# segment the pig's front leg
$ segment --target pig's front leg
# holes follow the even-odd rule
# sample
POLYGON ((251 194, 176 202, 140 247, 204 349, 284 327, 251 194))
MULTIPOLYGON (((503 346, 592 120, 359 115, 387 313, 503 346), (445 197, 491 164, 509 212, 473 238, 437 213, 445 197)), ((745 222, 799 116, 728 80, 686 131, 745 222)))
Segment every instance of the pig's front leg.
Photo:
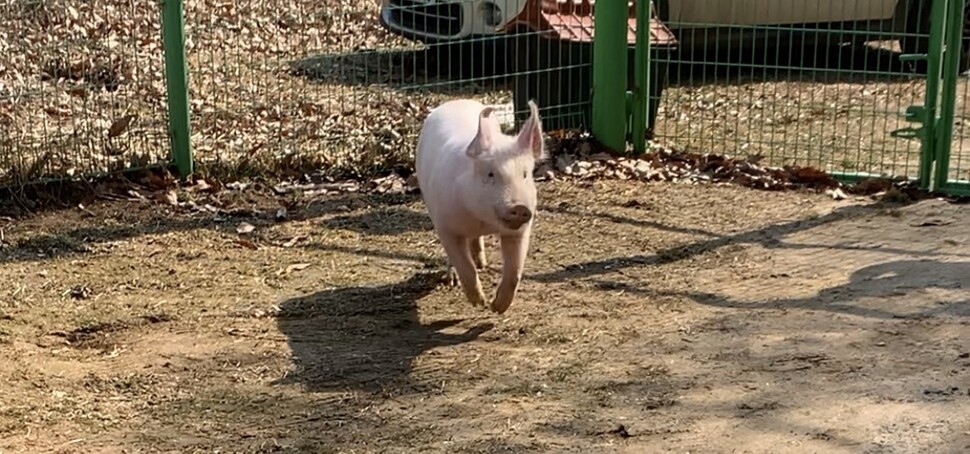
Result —
POLYGON ((516 294, 518 285, 521 279, 529 246, 532 225, 528 225, 520 236, 501 236, 501 248, 503 260, 502 275, 501 280, 490 308, 496 313, 501 314, 508 310, 516 294))
POLYGON ((486 301, 474 262, 471 255, 468 238, 451 235, 442 235, 440 239, 443 246, 448 257, 449 266, 457 276, 467 300, 473 305, 478 306, 484 306, 486 301))
POLYGON ((484 270, 487 264, 484 248, 484 236, 480 236, 472 239, 469 243, 470 251, 475 265, 478 270, 484 270))

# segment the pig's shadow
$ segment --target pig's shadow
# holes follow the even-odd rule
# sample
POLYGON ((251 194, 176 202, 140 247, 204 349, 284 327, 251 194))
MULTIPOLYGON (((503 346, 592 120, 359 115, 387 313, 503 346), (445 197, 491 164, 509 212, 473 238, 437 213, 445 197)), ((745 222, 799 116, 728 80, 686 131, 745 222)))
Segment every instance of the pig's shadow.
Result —
POLYGON ((276 383, 301 383, 311 392, 352 388, 371 390, 394 388, 400 391, 414 390, 423 383, 434 383, 433 370, 413 371, 412 366, 414 359, 427 350, 472 341, 494 326, 490 323, 481 323, 459 334, 447 334, 440 331, 458 324, 462 320, 445 320, 424 324, 418 319, 416 302, 431 292, 441 280, 441 272, 425 272, 416 274, 404 282, 370 287, 361 286, 326 290, 282 302, 277 320, 279 329, 285 336, 293 354, 294 370, 276 383))
POLYGON ((403 206, 391 206, 389 207, 377 207, 359 213, 334 216, 323 221, 323 226, 329 229, 345 229, 368 235, 397 235, 410 232, 432 231, 433 226, 429 217, 426 212, 419 211, 403 206))

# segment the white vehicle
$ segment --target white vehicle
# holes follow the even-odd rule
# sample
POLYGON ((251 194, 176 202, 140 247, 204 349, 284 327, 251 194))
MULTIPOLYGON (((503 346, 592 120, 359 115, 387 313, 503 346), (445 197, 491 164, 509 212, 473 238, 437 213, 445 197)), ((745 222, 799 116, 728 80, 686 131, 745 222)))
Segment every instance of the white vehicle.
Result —
POLYGON ((528 0, 381 0, 381 23, 391 31, 400 35, 423 42, 446 42, 478 36, 485 36, 503 33, 497 29, 515 19, 525 7, 528 0))
MULTIPOLYGON (((899 39, 906 53, 925 53, 928 46, 930 0, 653 0, 658 16, 677 37, 679 49, 696 50, 718 46, 736 47, 744 43, 781 42, 768 39, 755 39, 770 36, 792 35, 801 40, 823 39, 832 40, 831 33, 777 33, 787 28, 794 30, 830 29, 842 31, 836 35, 842 42, 899 39), (916 34, 921 35, 901 38, 900 34, 916 34)), ((539 12, 540 3, 547 8, 553 2, 561 8, 572 8, 581 3, 588 8, 590 0, 381 0, 381 23, 392 32, 424 42, 446 42, 505 33, 504 28, 542 29, 542 24, 524 18, 531 15, 522 14, 529 7, 539 12)), ((964 41, 964 56, 961 60, 961 72, 968 68, 968 41, 964 41)), ((970 5, 965 10, 965 35, 970 34, 970 5)))

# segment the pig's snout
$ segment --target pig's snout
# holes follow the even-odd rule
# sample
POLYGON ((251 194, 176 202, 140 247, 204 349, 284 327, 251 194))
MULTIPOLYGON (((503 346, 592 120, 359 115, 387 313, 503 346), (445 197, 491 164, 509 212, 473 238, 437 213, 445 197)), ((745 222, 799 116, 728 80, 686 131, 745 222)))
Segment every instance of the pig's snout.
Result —
POLYGON ((533 213, 529 207, 520 204, 507 209, 501 217, 501 219, 506 226, 512 229, 517 229, 532 219, 533 213))

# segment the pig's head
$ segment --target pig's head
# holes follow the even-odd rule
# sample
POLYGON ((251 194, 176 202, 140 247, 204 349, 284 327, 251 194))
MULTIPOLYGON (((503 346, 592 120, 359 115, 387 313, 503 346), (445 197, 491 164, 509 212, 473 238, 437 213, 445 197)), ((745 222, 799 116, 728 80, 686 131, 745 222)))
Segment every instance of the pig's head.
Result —
POLYGON ((484 108, 479 115, 477 134, 468 147, 466 153, 473 161, 473 168, 468 185, 471 196, 468 202, 477 215, 487 222, 505 231, 515 231, 531 221, 536 211, 537 197, 533 174, 536 162, 545 158, 546 153, 542 136, 542 128, 537 105, 529 100, 530 116, 515 136, 506 135, 502 132, 491 107, 484 108))

